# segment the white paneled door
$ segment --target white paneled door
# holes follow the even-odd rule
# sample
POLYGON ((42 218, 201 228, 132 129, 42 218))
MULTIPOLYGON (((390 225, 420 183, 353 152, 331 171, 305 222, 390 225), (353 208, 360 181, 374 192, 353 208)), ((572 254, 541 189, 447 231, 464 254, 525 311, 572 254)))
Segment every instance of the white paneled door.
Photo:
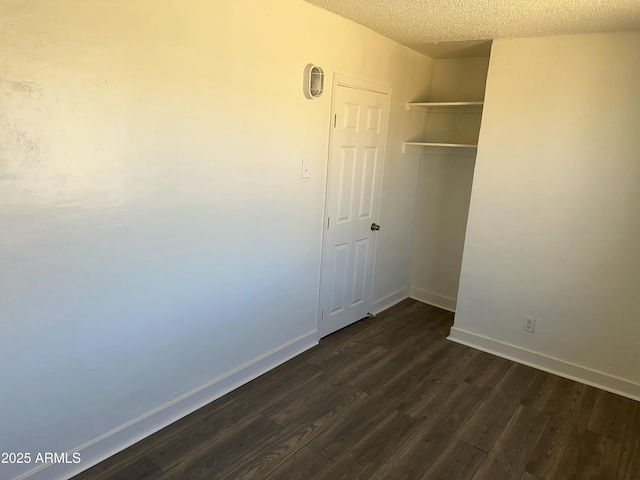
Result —
POLYGON ((367 316, 371 308, 375 253, 379 207, 391 88, 337 75, 334 82, 331 137, 322 269, 320 317, 319 331, 321 336, 325 336, 367 316))

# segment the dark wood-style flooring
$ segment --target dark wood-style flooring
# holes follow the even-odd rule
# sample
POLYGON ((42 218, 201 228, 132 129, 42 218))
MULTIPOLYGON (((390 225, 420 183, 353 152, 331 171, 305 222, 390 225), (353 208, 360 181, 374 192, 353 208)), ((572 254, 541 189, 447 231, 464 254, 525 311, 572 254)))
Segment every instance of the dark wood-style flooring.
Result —
POLYGON ((308 479, 410 479, 619 480, 640 479, 640 403, 445 340, 452 323, 451 313, 408 299, 374 318, 363 320, 322 340, 319 345, 79 475, 74 480, 275 479, 291 480, 308 479))

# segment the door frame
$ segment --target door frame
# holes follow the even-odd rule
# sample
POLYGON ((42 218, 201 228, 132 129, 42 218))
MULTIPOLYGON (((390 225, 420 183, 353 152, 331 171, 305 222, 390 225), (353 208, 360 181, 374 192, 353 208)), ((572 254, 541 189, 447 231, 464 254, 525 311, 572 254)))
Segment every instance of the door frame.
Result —
MULTIPOLYGON (((335 72, 333 78, 331 96, 331 107, 329 119, 329 134, 325 177, 324 202, 322 226, 321 257, 319 291, 316 322, 317 340, 321 339, 321 330, 323 299, 323 272, 326 266, 325 261, 325 246, 327 234, 326 221, 327 223, 331 165, 331 155, 334 138, 334 130, 333 125, 336 106, 336 91, 338 87, 362 90, 387 95, 389 103, 386 138, 384 140, 384 154, 381 160, 380 187, 380 195, 377 201, 378 217, 380 212, 382 193, 382 188, 384 180, 384 167, 386 158, 389 132, 389 122, 391 110, 391 101, 392 87, 387 85, 335 72)), ((373 262, 371 270, 372 288, 375 276, 378 242, 376 241, 373 257, 373 262)), ((368 311, 374 301, 372 296, 368 311)))

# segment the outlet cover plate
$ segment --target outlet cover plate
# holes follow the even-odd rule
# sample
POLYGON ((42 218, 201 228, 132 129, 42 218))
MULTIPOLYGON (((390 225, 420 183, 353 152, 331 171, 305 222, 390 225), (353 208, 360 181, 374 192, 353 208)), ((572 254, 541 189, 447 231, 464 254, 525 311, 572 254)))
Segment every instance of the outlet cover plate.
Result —
POLYGON ((529 316, 525 316, 523 327, 523 331, 533 334, 535 329, 536 318, 529 316))

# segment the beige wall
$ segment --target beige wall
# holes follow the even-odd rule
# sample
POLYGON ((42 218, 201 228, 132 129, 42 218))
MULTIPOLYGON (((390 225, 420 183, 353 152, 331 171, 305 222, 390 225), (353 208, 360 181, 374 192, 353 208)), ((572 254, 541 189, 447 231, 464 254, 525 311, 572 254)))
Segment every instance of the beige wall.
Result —
POLYGON ((434 67, 432 75, 432 82, 430 96, 430 101, 436 102, 443 101, 483 101, 485 94, 485 87, 489 62, 489 57, 481 57, 477 58, 462 58, 440 59, 434 61, 434 67))
MULTIPOLYGON (((455 311, 465 234, 474 168, 474 151, 467 151, 462 154, 455 149, 430 149, 422 156, 418 181, 418 193, 413 230, 410 295, 414 298, 455 311)), ((435 59, 430 96, 431 101, 483 101, 489 58, 469 58, 465 59, 435 59)), ((481 113, 462 113, 455 111, 438 109, 424 116, 428 119, 426 127, 429 139, 449 141, 456 143, 477 143, 481 113)))
MULTIPOLYGON (((381 306, 407 289, 417 161, 399 156, 406 129, 403 105, 429 90, 431 60, 357 25, 298 0, 188 0, 114 2, 106 0, 8 0, 0 5, 0 286, 0 374, 3 386, 0 451, 71 451, 108 433, 83 451, 83 465, 143 435, 287 356, 315 343, 332 74, 337 72, 393 86, 388 153, 385 168, 374 298, 381 306), (309 61, 323 66, 327 75, 327 92, 312 102, 302 96, 302 71, 309 61), (311 179, 300 179, 302 159, 311 159, 311 179)), ((0 465, 0 477, 8 479, 34 466, 0 465)))
POLYGON ((619 33, 494 41, 471 202, 453 338, 632 396, 640 397, 640 357, 637 352, 640 333, 640 188, 637 183, 640 176, 640 33, 619 33), (521 331, 525 314, 537 318, 534 335, 521 331))

